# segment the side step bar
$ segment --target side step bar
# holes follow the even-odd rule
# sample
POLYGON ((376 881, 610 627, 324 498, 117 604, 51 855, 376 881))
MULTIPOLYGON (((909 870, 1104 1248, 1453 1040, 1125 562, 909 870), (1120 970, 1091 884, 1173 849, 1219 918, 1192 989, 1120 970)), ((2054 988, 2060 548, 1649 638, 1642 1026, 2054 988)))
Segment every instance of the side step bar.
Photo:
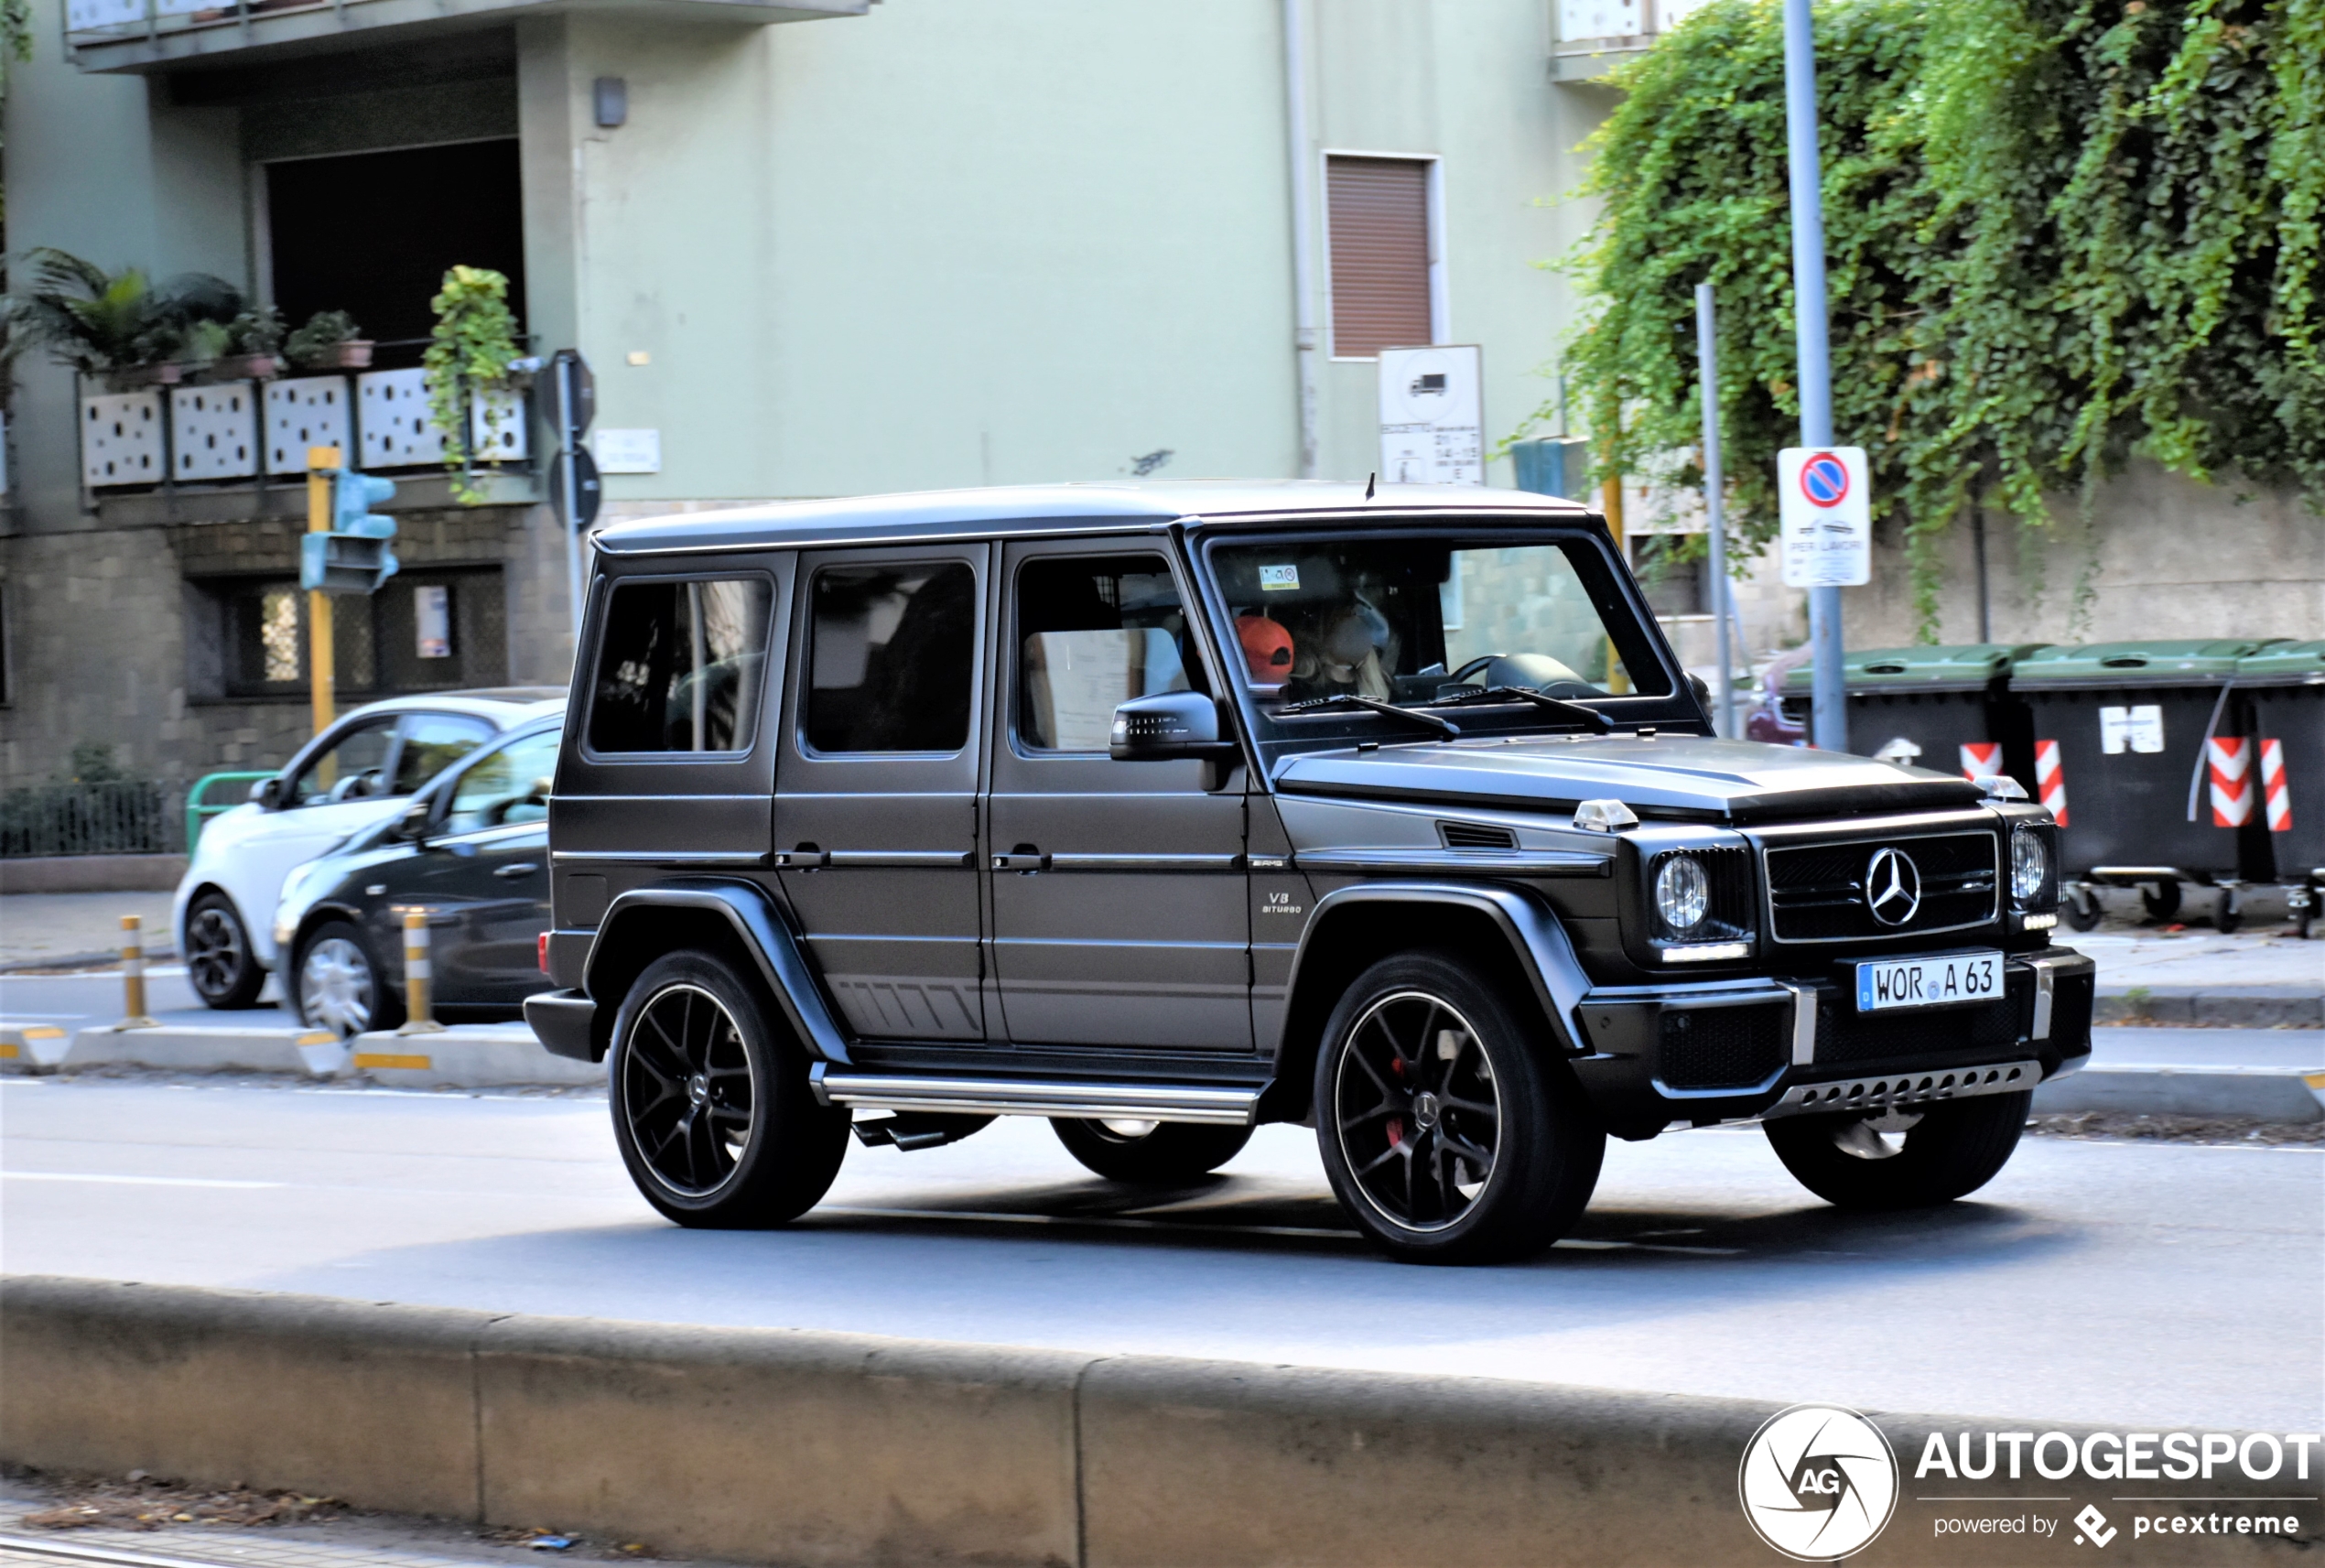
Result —
POLYGON ((832 1068, 830 1064, 817 1064, 811 1071, 811 1083, 820 1103, 907 1111, 1180 1121, 1237 1126, 1253 1125, 1261 1091, 1255 1087, 887 1075, 832 1068))

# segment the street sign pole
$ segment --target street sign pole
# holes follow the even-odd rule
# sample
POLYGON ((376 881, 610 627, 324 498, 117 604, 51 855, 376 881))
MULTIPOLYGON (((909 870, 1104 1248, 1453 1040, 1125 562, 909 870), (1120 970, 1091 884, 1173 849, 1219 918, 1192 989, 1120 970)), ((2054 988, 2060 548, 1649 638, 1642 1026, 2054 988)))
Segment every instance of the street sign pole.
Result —
MULTIPOLYGON (((1802 447, 1815 451, 1833 446, 1827 303, 1812 36, 1810 0, 1784 0, 1783 20, 1797 349, 1802 447)), ((1809 589, 1813 684, 1812 742, 1821 749, 1846 752, 1848 744, 1844 675, 1841 596, 1838 587, 1816 587, 1809 589)))
POLYGON ((1727 573, 1723 502, 1724 481, 1719 438, 1715 309, 1712 285, 1706 281, 1696 287, 1697 328, 1703 435, 1704 488, 1708 524, 1712 602, 1710 608, 1714 622, 1718 675, 1715 715, 1717 734, 1735 739, 1733 660, 1728 611, 1730 587, 1727 573))
MULTIPOLYGON (((308 592, 310 645, 309 657, 312 731, 319 735, 330 725, 335 716, 334 620, 330 595, 316 588, 308 592)), ((341 448, 316 446, 307 449, 308 516, 308 530, 310 534, 329 533, 333 514, 333 481, 343 460, 341 448)))
POLYGON ((575 359, 561 352, 555 361, 558 383, 559 469, 561 479, 561 519, 567 536, 570 622, 573 643, 574 672, 578 672, 584 600, 581 527, 578 514, 579 501, 574 454, 579 433, 576 429, 575 359))

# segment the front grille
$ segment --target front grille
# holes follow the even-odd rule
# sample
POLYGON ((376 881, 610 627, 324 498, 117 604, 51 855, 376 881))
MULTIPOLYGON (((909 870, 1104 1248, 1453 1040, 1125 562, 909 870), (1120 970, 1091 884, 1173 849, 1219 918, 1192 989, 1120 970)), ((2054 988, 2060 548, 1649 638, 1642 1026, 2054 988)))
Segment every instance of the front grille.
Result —
POLYGON ((1787 942, 1833 942, 1928 934, 1988 923, 1995 917, 1999 881, 1998 838, 1989 830, 1869 839, 1840 844, 1772 848, 1765 851, 1775 938, 1787 942), (1865 879, 1874 856, 1884 848, 1895 848, 1910 857, 1919 875, 1920 905, 1908 921, 1893 926, 1876 921, 1866 903, 1865 879))
POLYGON ((2022 1038, 2023 984, 2005 999, 1974 1006, 1858 1014, 1847 998, 1833 989, 1821 991, 1814 1061, 1819 1067, 1957 1055, 1988 1055, 2006 1053, 2022 1038))
POLYGON ((1744 1088, 1765 1081, 1786 1063, 1790 1008, 1779 1003, 1772 1005, 1715 1007, 1691 1011, 1671 1010, 1661 1013, 1660 1035, 1660 1077, 1671 1089, 1744 1088))
POLYGON ((1438 826, 1444 847, 1454 849, 1491 849, 1509 850, 1517 849, 1516 834, 1508 827, 1490 825, 1447 821, 1439 821, 1438 826))

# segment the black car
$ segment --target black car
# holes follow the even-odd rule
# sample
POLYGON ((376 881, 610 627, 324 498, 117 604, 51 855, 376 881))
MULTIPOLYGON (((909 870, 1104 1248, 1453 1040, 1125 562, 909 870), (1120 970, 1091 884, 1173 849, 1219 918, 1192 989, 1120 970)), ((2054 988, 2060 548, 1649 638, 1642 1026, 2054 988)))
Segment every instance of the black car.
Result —
POLYGON ((520 1017, 523 1000, 548 984, 538 964, 539 936, 549 925, 547 814, 562 720, 550 718, 511 730, 439 777, 402 813, 345 849, 300 867, 287 881, 275 931, 286 965, 287 1000, 305 1023, 346 1034, 395 1027, 405 1020, 404 915, 416 907, 428 914, 435 1011, 451 1021, 520 1017))
POLYGON ((1458 1260, 1517 1257, 1573 1226, 1595 1184, 1606 1139, 1757 1119, 1789 1169, 1831 1202, 1876 1207, 1948 1202, 1991 1180, 2014 1150, 2035 1085, 2088 1058, 2093 965, 2049 942, 2058 905, 2054 822, 2017 788, 1833 753, 1718 739, 1602 520, 1572 502, 1475 488, 1218 482, 990 490, 785 506, 620 525, 593 535, 597 561, 551 806, 554 983, 524 1012, 549 1050, 610 1065, 615 1140, 642 1194, 682 1225, 779 1225, 819 1201, 850 1140, 913 1150, 971 1135, 997 1115, 1042 1115, 1088 1168, 1118 1181, 1186 1180, 1229 1160, 1260 1121, 1314 1125, 1328 1176, 1351 1217, 1396 1257, 1458 1260))

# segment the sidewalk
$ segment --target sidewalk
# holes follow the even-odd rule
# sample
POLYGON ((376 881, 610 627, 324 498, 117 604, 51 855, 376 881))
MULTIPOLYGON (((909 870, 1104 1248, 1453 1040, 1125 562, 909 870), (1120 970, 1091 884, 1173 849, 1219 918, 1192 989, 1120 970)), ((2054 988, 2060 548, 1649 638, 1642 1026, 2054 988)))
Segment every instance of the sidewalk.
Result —
POLYGON ((121 944, 120 916, 133 913, 142 918, 147 958, 170 956, 174 946, 170 928, 171 893, 152 892, 0 894, 0 970, 40 963, 60 964, 118 954, 121 944))

